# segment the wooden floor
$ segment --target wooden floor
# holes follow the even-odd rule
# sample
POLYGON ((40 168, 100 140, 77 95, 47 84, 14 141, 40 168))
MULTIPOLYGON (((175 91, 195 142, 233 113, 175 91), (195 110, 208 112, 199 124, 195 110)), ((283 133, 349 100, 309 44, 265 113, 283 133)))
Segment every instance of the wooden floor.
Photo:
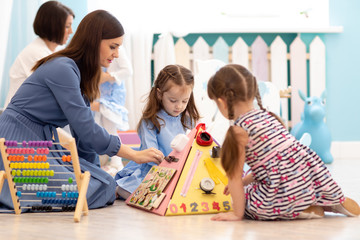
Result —
MULTIPOLYGON (((117 200, 113 206, 101 209, 91 210, 88 216, 83 216, 80 223, 73 223, 73 213, 30 213, 18 215, 10 214, 0 214, 0 239, 37 239, 50 239, 54 240, 73 239, 138 239, 157 240, 166 239, 171 240, 196 239, 280 239, 306 239, 310 240, 331 239, 360 239, 360 217, 350 218, 335 214, 326 214, 325 218, 316 220, 272 221, 259 221, 245 220, 241 222, 214 222, 210 220, 211 215, 195 215, 168 217, 163 217, 148 213, 128 206, 122 201, 117 200)), ((356 160, 337 160, 332 164, 328 166, 333 176, 342 188, 345 194, 360 203, 360 159, 356 160)))

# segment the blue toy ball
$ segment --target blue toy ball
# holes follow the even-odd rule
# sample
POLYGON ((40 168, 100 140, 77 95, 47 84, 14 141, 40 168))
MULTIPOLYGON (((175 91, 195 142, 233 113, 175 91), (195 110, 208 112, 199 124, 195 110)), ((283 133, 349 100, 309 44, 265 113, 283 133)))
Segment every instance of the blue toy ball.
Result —
POLYGON ((304 93, 299 89, 299 95, 301 99, 305 102, 304 109, 301 122, 297 124, 292 128, 291 133, 296 139, 300 140, 305 133, 310 134, 311 138, 311 142, 309 147, 317 153, 324 163, 329 164, 333 162, 333 157, 330 151, 331 143, 331 136, 330 131, 328 127, 324 122, 325 112, 325 98, 326 92, 324 91, 321 95, 321 97, 306 97, 304 93))

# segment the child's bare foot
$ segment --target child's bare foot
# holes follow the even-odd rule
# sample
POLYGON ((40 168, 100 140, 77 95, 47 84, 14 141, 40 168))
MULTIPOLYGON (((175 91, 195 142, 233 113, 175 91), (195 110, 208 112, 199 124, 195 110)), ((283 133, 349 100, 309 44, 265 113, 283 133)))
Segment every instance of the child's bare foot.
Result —
POLYGON ((319 206, 310 206, 302 212, 300 213, 298 218, 301 219, 313 219, 320 218, 324 217, 324 211, 323 207, 319 206))
POLYGON ((343 214, 347 216, 354 217, 360 215, 360 208, 356 201, 355 201, 350 198, 346 197, 344 202, 340 204, 333 206, 324 207, 325 211, 343 214))

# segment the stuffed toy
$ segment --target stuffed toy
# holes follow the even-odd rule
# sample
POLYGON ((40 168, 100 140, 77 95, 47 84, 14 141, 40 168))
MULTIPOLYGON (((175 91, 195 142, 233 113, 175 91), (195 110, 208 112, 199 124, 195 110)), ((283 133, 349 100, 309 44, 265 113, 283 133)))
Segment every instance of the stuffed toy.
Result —
POLYGON ((311 142, 309 147, 317 153, 324 163, 329 164, 333 162, 333 157, 330 151, 331 143, 331 136, 330 131, 324 120, 326 111, 325 110, 325 105, 326 91, 322 92, 321 97, 306 97, 304 93, 299 89, 299 95, 301 99, 305 102, 304 109, 301 118, 301 122, 297 124, 292 128, 291 133, 296 139, 300 140, 306 132, 308 134, 311 136, 311 142))

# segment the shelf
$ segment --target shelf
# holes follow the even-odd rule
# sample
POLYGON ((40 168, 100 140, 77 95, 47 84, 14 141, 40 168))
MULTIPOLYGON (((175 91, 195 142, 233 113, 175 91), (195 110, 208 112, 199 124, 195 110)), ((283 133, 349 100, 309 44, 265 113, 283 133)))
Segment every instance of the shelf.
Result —
POLYGON ((328 27, 283 27, 275 28, 277 27, 263 28, 256 28, 258 27, 250 28, 240 28, 232 27, 212 28, 202 28, 197 30, 195 29, 190 29, 192 30, 188 33, 339 33, 343 32, 343 27, 341 26, 332 26, 328 27))

